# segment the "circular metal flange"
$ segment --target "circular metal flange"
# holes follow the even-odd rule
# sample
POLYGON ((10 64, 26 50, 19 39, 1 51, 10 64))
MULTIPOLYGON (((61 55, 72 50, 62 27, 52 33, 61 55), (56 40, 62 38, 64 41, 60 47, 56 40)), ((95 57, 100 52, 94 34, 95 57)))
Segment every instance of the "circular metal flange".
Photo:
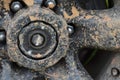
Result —
POLYGON ((23 54, 29 57, 29 58, 36 59, 43 59, 52 54, 54 51, 57 45, 57 35, 55 31, 51 26, 41 22, 35 22, 31 23, 23 28, 20 32, 19 37, 19 47, 23 54))
MULTIPOLYGON (((38 7, 40 6, 35 5, 35 6, 30 7, 27 9, 20 10, 11 21, 11 22, 7 27, 7 37, 8 51, 8 55, 12 61, 16 62, 20 65, 26 67, 30 69, 33 69, 37 71, 41 71, 48 67, 52 66, 53 65, 66 55, 66 50, 67 52, 69 44, 68 41, 69 41, 68 36, 67 25, 65 20, 61 17, 55 14, 55 13, 48 9, 44 8, 45 9, 38 7), (29 43, 34 43, 34 39, 33 39, 35 35, 39 35, 37 34, 41 35, 38 37, 44 37, 42 38, 46 40, 42 44, 38 46, 32 45, 29 43), (31 50, 34 52, 29 52, 31 50), (42 30, 43 29, 45 30, 42 30), (46 46, 47 45, 49 46, 46 46)), ((38 43, 41 43, 41 39, 40 42, 38 39, 38 43)))

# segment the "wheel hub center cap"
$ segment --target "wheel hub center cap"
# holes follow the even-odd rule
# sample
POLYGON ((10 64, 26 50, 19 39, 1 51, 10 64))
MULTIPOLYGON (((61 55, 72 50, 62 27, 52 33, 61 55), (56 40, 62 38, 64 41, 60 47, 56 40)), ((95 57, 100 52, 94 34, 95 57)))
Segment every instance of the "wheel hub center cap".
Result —
POLYGON ((39 34, 34 34, 36 35, 33 35, 31 39, 31 43, 36 47, 37 47, 43 44, 44 42, 44 37, 43 36, 39 34))
POLYGON ((36 21, 38 22, 31 23, 23 28, 20 33, 19 36, 19 47, 21 51, 22 51, 24 55, 30 58, 35 59, 43 59, 51 55, 52 55, 52 54, 56 48, 57 46, 57 32, 52 28, 53 27, 49 25, 42 22, 36 21))
POLYGON ((20 65, 21 65, 30 69, 33 69, 37 71, 40 71, 53 65, 66 55, 68 49, 69 43, 68 37, 67 24, 65 20, 64 19, 53 12, 51 10, 47 9, 40 8, 40 6, 36 5, 37 6, 33 6, 28 9, 24 9, 18 12, 11 22, 8 27, 10 27, 7 34, 8 52, 9 57, 15 62, 16 62, 20 65))

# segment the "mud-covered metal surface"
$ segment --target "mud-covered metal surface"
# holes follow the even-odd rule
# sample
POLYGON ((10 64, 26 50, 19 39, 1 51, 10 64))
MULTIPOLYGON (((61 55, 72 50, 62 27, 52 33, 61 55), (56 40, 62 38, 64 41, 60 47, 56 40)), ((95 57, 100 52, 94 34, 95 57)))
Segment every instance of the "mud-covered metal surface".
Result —
POLYGON ((2 60, 0 60, 0 65, 1 63, 0 70, 0 80, 29 80, 27 79, 32 80, 37 80, 38 78, 41 79, 43 78, 44 79, 43 75, 40 74, 40 73, 29 70, 28 70, 25 68, 20 67, 14 63, 12 63, 6 59, 2 60))
MULTIPOLYGON (((10 11, 10 5, 12 1, 13 0, 1 0, 0 3, 0 28, 1 30, 5 30, 7 36, 6 37, 6 45, 1 45, 1 42, 0 45, 0 80, 55 80, 93 80, 92 78, 87 71, 86 71, 81 63, 78 58, 78 50, 83 47, 90 47, 107 50, 114 51, 119 51, 120 47, 120 27, 119 29, 120 21, 119 23, 120 15, 120 10, 119 8, 120 2, 119 0, 115 0, 114 2, 115 6, 113 8, 99 11, 100 10, 86 10, 82 9, 79 0, 56 0, 57 5, 51 11, 49 8, 45 8, 43 0, 21 0, 24 5, 24 7, 19 11, 14 13, 10 11), (26 37, 26 32, 29 36, 29 32, 39 28, 39 29, 43 29, 43 25, 46 30, 45 35, 46 33, 48 37, 46 41, 47 41, 49 45, 40 50, 41 49, 37 47, 32 45, 32 47, 28 47, 30 41, 28 40, 31 39, 26 37), (75 30, 73 34, 68 36, 67 25, 67 24, 71 25, 72 24, 73 25, 75 30), (36 49, 36 51, 31 52, 32 48, 36 49), (28 45, 25 44, 28 42, 28 45)), ((111 74, 111 68, 116 67, 119 71, 119 54, 117 54, 108 65, 106 68, 97 80, 104 80, 108 79, 113 80, 119 80, 118 76, 113 77, 111 74)))
POLYGON ((63 57, 65 56, 66 52, 68 49, 68 44, 69 46, 68 40, 67 25, 63 19, 55 14, 51 11, 47 9, 43 9, 38 6, 33 6, 28 9, 24 10, 22 10, 16 14, 14 18, 10 20, 10 23, 6 26, 4 26, 7 31, 7 40, 8 48, 7 46, 8 52, 8 56, 9 54, 10 59, 16 62, 25 67, 29 67, 30 69, 39 70, 43 70, 43 72, 45 68, 51 66, 56 63, 63 57), (33 35, 36 34, 47 35, 48 37, 49 38, 45 38, 45 44, 43 44, 43 49, 41 48, 34 48, 30 46, 29 42, 31 38, 29 38, 29 34, 31 37, 33 33, 33 35), (23 54, 30 54, 28 55, 36 54, 34 57, 36 56, 36 58, 39 57, 43 57, 43 55, 41 54, 47 55, 45 54, 49 54, 49 55, 42 59, 38 60, 31 59, 23 54), (29 23, 32 24, 31 27, 26 27, 29 23), (46 27, 45 24, 51 25, 46 27), (26 35, 26 33, 28 35, 28 39, 26 35), (53 29, 50 28, 52 25, 53 29), (57 45, 56 42, 56 38, 57 40, 57 45), (18 38, 19 36, 19 40, 18 42, 18 38), (42 33, 38 33, 41 32, 42 30, 42 33), (55 29, 55 33, 54 31, 55 29), (28 41, 26 41, 27 39, 28 41), (26 43, 28 42, 28 44, 26 43), (34 23, 31 23, 32 22, 34 23), (37 33, 34 33, 35 32, 37 33))
MULTIPOLYGON (((104 49, 109 50, 115 50, 120 48, 119 42, 120 44, 119 34, 120 30, 119 32, 119 24, 120 26, 119 18, 120 20, 119 15, 119 6, 118 4, 120 3, 119 0, 117 0, 115 1, 115 5, 112 9, 104 10, 84 10, 79 7, 79 3, 75 0, 74 1, 70 0, 71 1, 64 0, 64 3, 57 9, 60 9, 62 11, 61 13, 69 24, 74 24, 76 29, 76 33, 74 39, 77 39, 74 41, 79 41, 75 43, 79 43, 80 47, 92 47, 104 49), (67 7, 69 4, 69 8, 67 7), (116 4, 117 2, 117 6, 116 4)), ((60 0, 58 0, 60 4, 60 1, 62 4, 62 1, 60 0)))

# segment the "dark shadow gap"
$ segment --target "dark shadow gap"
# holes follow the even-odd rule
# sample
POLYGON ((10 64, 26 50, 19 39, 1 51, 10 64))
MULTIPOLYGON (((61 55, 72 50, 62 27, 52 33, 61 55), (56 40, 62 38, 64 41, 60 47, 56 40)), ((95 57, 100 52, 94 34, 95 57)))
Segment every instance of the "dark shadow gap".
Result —
POLYGON ((78 1, 83 9, 90 10, 100 10, 112 8, 114 5, 114 4, 113 0, 78 0, 78 1))
POLYGON ((101 50, 96 49, 84 48, 85 49, 81 49, 79 52, 79 58, 85 68, 91 76, 95 79, 97 78, 105 66, 111 58, 113 56, 114 56, 113 52, 101 50))

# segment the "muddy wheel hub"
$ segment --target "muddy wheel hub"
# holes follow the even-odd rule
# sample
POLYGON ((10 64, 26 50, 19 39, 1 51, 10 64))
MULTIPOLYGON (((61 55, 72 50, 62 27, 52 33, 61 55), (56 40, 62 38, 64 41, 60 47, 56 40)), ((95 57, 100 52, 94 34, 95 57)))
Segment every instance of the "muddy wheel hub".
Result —
POLYGON ((34 22, 25 27, 20 31, 19 38, 19 43, 20 41, 19 47, 20 49, 23 53, 24 54, 29 57, 35 59, 42 59, 46 57, 51 55, 54 51, 57 45, 57 36, 55 31, 51 26, 46 24, 42 22, 34 22), (27 45, 29 46, 26 46, 27 45))
POLYGON ((65 56, 68 46, 68 38, 67 25, 65 21, 60 17, 48 9, 43 9, 37 6, 33 6, 26 10, 19 11, 16 15, 12 20, 12 21, 8 27, 8 32, 7 36, 8 44, 8 54, 11 59, 21 65, 28 68, 36 70, 44 70, 44 69, 53 65, 58 62, 61 58, 65 56))

